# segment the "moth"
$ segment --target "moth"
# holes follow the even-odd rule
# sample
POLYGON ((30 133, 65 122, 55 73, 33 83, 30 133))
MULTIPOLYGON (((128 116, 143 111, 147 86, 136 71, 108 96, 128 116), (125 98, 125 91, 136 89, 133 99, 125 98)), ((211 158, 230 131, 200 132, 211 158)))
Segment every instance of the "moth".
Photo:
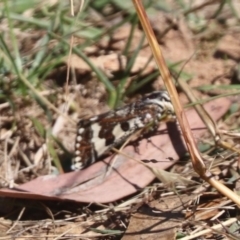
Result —
POLYGON ((146 132, 151 130, 157 128, 160 122, 163 121, 175 119, 174 110, 168 94, 166 91, 156 91, 146 95, 133 103, 124 106, 96 116, 86 119, 82 119, 78 122, 76 139, 75 144, 75 156, 72 163, 72 170, 79 170, 88 166, 96 162, 98 158, 109 151, 114 147, 118 146, 123 143, 133 134, 139 130, 146 132))

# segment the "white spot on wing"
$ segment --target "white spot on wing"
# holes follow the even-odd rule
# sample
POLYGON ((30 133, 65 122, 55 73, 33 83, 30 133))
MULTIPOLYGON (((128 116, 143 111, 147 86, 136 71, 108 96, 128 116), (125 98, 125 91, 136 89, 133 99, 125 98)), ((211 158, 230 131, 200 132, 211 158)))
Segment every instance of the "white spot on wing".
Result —
POLYGON ((78 133, 81 134, 83 133, 85 129, 83 128, 79 128, 78 133))
POLYGON ((81 136, 77 136, 77 142, 79 142, 83 139, 82 138, 81 136))
POLYGON ((76 163, 81 162, 81 158, 82 157, 78 156, 74 158, 74 162, 76 163))
POLYGON ((125 134, 125 133, 122 129, 120 125, 121 124, 117 124, 113 129, 112 134, 114 135, 115 139, 120 137, 120 136, 125 134))
POLYGON ((92 130, 93 134, 91 141, 92 145, 93 143, 94 148, 97 153, 97 156, 99 156, 106 151, 108 147, 107 148, 105 139, 99 138, 99 133, 101 129, 101 126, 97 123, 95 123, 91 125, 92 130))
POLYGON ((81 162, 77 162, 79 163, 75 163, 75 164, 71 166, 71 169, 76 171, 77 170, 81 170, 79 169, 83 168, 83 166, 81 162))
POLYGON ((136 124, 138 127, 138 123, 136 123, 136 119, 130 119, 129 121, 128 119, 129 129, 128 131, 123 131, 120 124, 117 124, 114 128, 112 132, 112 133, 114 136, 117 142, 118 139, 122 139, 124 137, 128 136, 135 131, 136 127, 136 124))
POLYGON ((98 116, 96 116, 89 119, 91 121, 96 121, 98 118, 98 116))
MULTIPOLYGON (((144 125, 142 121, 140 118, 137 118, 134 120, 134 122, 137 127, 138 128, 140 129, 140 128, 143 128, 144 127, 144 125)), ((146 121, 149 122, 149 121, 146 121)), ((148 120, 148 119, 147 119, 148 120)))
POLYGON ((147 113, 145 117, 148 119, 152 119, 152 115, 149 113, 147 113))

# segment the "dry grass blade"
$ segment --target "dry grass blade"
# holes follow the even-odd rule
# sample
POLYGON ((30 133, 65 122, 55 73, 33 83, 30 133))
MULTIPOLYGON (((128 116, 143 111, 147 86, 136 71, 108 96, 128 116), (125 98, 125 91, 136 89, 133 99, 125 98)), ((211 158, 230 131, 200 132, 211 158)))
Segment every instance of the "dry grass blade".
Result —
POLYGON ((20 74, 20 79, 32 92, 33 93, 40 99, 41 99, 42 102, 47 106, 58 114, 62 116, 71 122, 75 123, 73 121, 73 120, 60 111, 48 100, 37 91, 32 85, 24 76, 20 74))
POLYGON ((200 177, 206 181, 214 187, 220 192, 229 198, 234 202, 240 206, 240 199, 238 195, 233 192, 223 184, 213 178, 212 174, 207 170, 203 160, 196 146, 196 144, 189 126, 189 124, 185 114, 178 98, 177 92, 175 86, 171 80, 171 76, 164 59, 162 53, 155 36, 152 29, 144 8, 140 0, 133 0, 136 10, 143 28, 147 37, 149 44, 154 56, 156 62, 158 66, 160 71, 166 87, 168 91, 173 104, 180 127, 189 152, 191 157, 194 170, 198 173, 200 177))
MULTIPOLYGON (((198 113, 202 120, 208 128, 212 136, 214 137, 215 143, 224 148, 226 148, 238 153, 239 154, 240 154, 240 150, 238 149, 226 142, 221 139, 221 136, 214 121, 212 119, 208 113, 200 104, 198 104, 194 106, 194 107, 198 113)), ((197 102, 197 100, 191 90, 187 83, 183 81, 179 80, 179 82, 178 82, 180 86, 184 91, 187 96, 191 102, 197 102)))
POLYGON ((219 230, 223 228, 224 227, 229 226, 233 223, 237 221, 237 219, 235 218, 231 218, 225 221, 226 222, 221 222, 221 223, 214 226, 210 228, 202 230, 202 231, 196 233, 191 235, 192 236, 188 236, 180 239, 184 240, 189 240, 194 239, 198 237, 203 236, 208 233, 213 232, 217 230, 219 230))
MULTIPOLYGON (((196 239, 239 239, 238 206, 220 193, 194 171, 182 134, 177 123, 165 123, 161 120, 157 130, 148 127, 136 134, 132 134, 123 145, 117 146, 116 154, 112 151, 99 158, 98 162, 79 172, 71 172, 70 166, 74 153, 79 118, 91 118, 115 108, 133 103, 143 95, 165 88, 152 53, 132 1, 111 0, 87 1, 33 1, 29 0, 19 1, 10 0, 0 3, 3 10, 0 27, 0 113, 0 191, 1 239, 121 239, 125 240, 146 239, 196 239)), ((190 88, 177 92, 182 103, 190 102, 185 95, 193 92, 199 101, 192 100, 191 109, 184 109, 186 118, 181 108, 176 107, 185 127, 187 118, 192 131, 184 135, 193 135, 200 152, 204 159, 203 165, 194 143, 189 143, 193 155, 197 155, 194 166, 199 163, 205 175, 205 166, 219 180, 238 194, 240 189, 239 166, 239 156, 218 144, 219 139, 240 149, 239 135, 240 117, 239 31, 240 1, 209 0, 200 2, 196 1, 142 1, 151 24, 144 29, 150 33, 156 59, 161 57, 160 66, 167 79, 174 73, 190 88), (159 44, 167 64, 167 69, 158 50, 159 44), (159 43, 155 45, 151 27, 159 43), (200 114, 195 110, 202 109, 200 114), (211 132, 215 140, 207 131, 211 132)), ((170 88, 170 96, 177 101, 177 94, 170 88)), ((115 118, 116 123, 127 118, 115 118)), ((108 138, 108 134, 104 134, 102 141, 108 138)), ((143 11, 143 19, 147 20, 143 11)), ((140 115, 134 114, 135 119, 140 115)))

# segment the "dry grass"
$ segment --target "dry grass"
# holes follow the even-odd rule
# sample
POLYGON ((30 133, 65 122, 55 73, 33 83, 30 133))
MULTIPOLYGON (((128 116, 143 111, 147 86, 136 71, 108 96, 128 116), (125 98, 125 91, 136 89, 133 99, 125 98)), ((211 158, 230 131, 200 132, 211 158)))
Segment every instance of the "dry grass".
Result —
MULTIPOLYGON (((152 54, 142 30, 139 26, 134 8, 121 1, 93 1, 85 2, 83 7, 74 3, 74 17, 67 2, 25 0, 17 2, 7 1, 1 3, 0 44, 0 180, 2 188, 18 188, 21 184, 30 182, 40 176, 53 175, 69 172, 76 133, 76 123, 79 117, 93 116, 132 100, 138 95, 160 89, 164 86, 153 61, 152 54)), ((2 220, 0 226, 0 239, 88 239, 92 238, 113 239, 138 239, 142 237, 167 239, 239 239, 238 207, 197 176, 193 169, 188 155, 184 156, 167 172, 158 170, 158 176, 162 181, 156 180, 136 193, 107 204, 93 203, 81 203, 72 201, 42 200, 35 196, 33 200, 16 197, 2 197, 0 212, 2 220)), ((171 72, 180 81, 186 81, 189 91, 193 92, 201 102, 224 96, 230 96, 231 105, 225 115, 218 121, 216 128, 222 140, 236 149, 226 149, 222 146, 217 146, 213 138, 207 132, 198 142, 198 147, 204 156, 206 165, 219 181, 237 193, 239 192, 239 156, 237 152, 239 148, 239 62, 240 56, 240 47, 238 41, 240 34, 239 24, 240 14, 238 1, 209 1, 207 8, 204 1, 191 5, 185 1, 176 1, 161 3, 154 1, 146 7, 154 30, 171 72)), ((191 105, 179 84, 178 89, 181 103, 191 105)))

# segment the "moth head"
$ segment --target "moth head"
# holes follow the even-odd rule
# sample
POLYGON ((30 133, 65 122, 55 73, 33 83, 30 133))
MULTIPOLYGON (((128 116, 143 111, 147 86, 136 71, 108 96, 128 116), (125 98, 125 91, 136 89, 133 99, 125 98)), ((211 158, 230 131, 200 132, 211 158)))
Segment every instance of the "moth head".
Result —
POLYGON ((174 109, 169 96, 167 92, 165 91, 156 91, 146 95, 143 99, 143 100, 145 103, 146 104, 152 104, 155 109, 156 109, 157 113, 157 120, 160 121, 164 120, 167 121, 174 120, 175 118, 175 114, 174 109))

